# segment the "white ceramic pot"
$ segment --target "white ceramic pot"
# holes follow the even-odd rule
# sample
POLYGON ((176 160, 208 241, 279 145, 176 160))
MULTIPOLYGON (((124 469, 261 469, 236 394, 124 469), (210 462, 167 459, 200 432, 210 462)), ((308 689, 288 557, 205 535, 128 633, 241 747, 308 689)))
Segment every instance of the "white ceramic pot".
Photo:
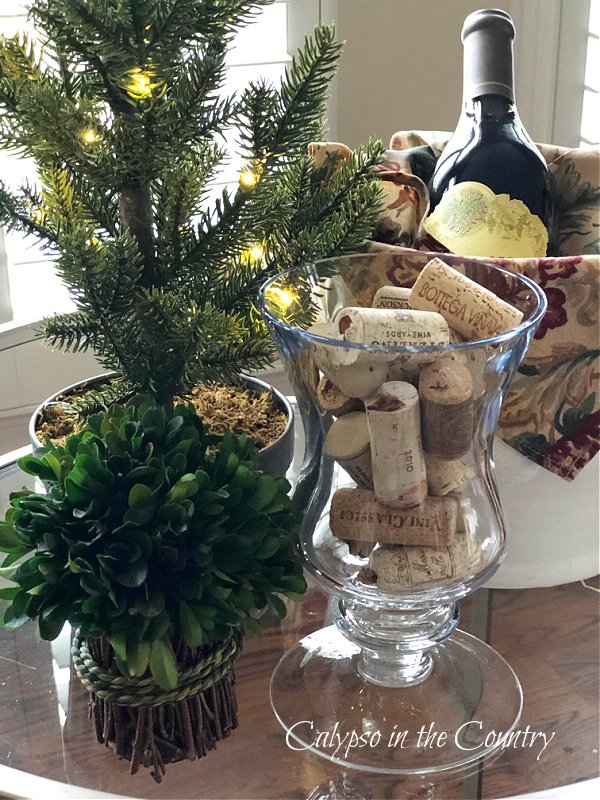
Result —
POLYGON ((598 491, 600 475, 600 459, 597 455, 573 481, 567 481, 533 463, 496 437, 494 445, 494 457, 501 502, 507 526, 507 555, 499 569, 486 585, 491 588, 513 589, 553 586, 589 578, 598 573, 600 556, 600 516, 598 491))
MULTIPOLYGON (((262 470, 276 476, 284 476, 290 466, 294 453, 294 411, 287 398, 278 390, 258 378, 243 375, 243 380, 249 388, 258 392, 272 390, 280 408, 287 415, 287 422, 286 427, 281 435, 275 442, 259 451, 259 463, 262 470)), ((29 422, 29 437, 34 449, 41 447, 41 443, 37 437, 36 433, 38 417, 46 406, 56 401, 59 396, 72 393, 83 386, 91 387, 99 380, 107 377, 105 373, 73 384, 57 392, 42 403, 34 412, 29 422)))

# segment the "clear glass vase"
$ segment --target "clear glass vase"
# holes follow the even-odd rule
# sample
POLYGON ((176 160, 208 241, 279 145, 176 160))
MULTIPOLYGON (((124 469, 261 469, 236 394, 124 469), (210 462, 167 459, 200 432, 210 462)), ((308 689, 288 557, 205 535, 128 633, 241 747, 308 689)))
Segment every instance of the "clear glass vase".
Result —
POLYGON ((498 568, 505 550, 505 529, 494 476, 492 441, 503 398, 545 309, 545 296, 531 280, 496 266, 454 259, 451 266, 524 313, 522 322, 512 330, 484 339, 429 346, 363 343, 339 338, 353 317, 341 309, 369 306, 377 289, 387 284, 409 288, 430 257, 417 252, 408 259, 387 253, 373 253, 313 263, 279 275, 264 285, 259 303, 294 388, 306 435, 305 458, 293 499, 303 514, 301 545, 307 568, 339 602, 334 624, 307 636, 283 656, 272 677, 271 698, 275 714, 287 732, 289 747, 312 750, 338 764, 368 770, 415 775, 463 767, 497 749, 519 722, 522 702, 520 683, 509 665, 488 645, 458 629, 459 601, 480 587, 498 568), (447 367, 469 387, 441 402, 428 396, 429 376, 447 367), (312 306, 312 320, 303 311, 312 306))

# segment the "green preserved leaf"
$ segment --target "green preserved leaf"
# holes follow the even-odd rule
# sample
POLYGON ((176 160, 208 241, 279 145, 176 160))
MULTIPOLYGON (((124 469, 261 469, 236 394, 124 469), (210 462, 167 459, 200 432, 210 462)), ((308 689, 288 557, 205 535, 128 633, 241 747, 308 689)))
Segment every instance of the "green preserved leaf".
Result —
POLYGON ((151 521, 156 513, 153 505, 142 505, 140 504, 128 509, 123 518, 125 522, 130 522, 141 526, 151 521))
POLYGON ((278 492, 278 485, 275 479, 269 475, 260 475, 254 493, 249 502, 251 506, 254 510, 261 510, 267 507, 274 499, 278 492))
POLYGON ((141 642, 130 652, 128 648, 127 657, 127 664, 130 676, 136 676, 140 677, 144 675, 149 665, 151 650, 151 644, 148 642, 141 642))
POLYGON ((273 608, 280 618, 284 618, 287 613, 287 609, 284 602, 276 595, 271 595, 269 599, 269 603, 273 608))
POLYGON ((149 623, 143 635, 144 641, 152 641, 156 639, 162 639, 166 634, 170 626, 170 616, 165 610, 155 617, 151 618, 149 623))
POLYGON ((148 591, 145 597, 137 597, 135 603, 136 610, 144 617, 155 617, 163 612, 165 605, 165 599, 163 591, 148 591))
POLYGON ((280 537, 271 536, 265 538, 261 543, 256 551, 256 558, 260 560, 271 558, 279 550, 281 543, 280 537))
POLYGON ((124 586, 132 588, 140 587, 146 579, 148 572, 147 562, 141 561, 133 564, 115 569, 113 573, 116 581, 124 586))
POLYGON ((52 470, 57 481, 60 481, 62 477, 62 468, 60 460, 52 453, 47 453, 44 458, 44 460, 49 466, 52 470))
POLYGON ((187 498, 194 496, 198 491, 198 484, 194 474, 187 474, 182 476, 169 492, 169 499, 173 502, 179 502, 187 498))
POLYGON ((63 629, 65 622, 65 618, 60 616, 50 616, 45 618, 40 617, 38 621, 39 629, 42 639, 49 641, 56 639, 63 629))
POLYGON ((56 478, 52 467, 45 463, 44 459, 39 459, 31 455, 21 457, 18 461, 19 467, 25 472, 40 478, 42 480, 52 480, 56 478))
POLYGON ((15 577, 21 565, 15 564, 17 565, 9 565, 0 567, 0 578, 3 578, 7 580, 14 580, 15 577))
POLYGON ((124 663, 127 659, 127 632, 122 630, 114 632, 110 638, 110 642, 115 652, 124 663))
POLYGON ((186 643, 191 647, 196 647, 204 643, 205 637, 203 629, 196 615, 190 606, 184 600, 180 600, 179 608, 180 624, 186 643))
POLYGON ((162 639, 153 642, 151 648, 149 663, 150 668, 153 678, 160 687, 165 690, 175 689, 178 684, 178 673, 176 663, 172 652, 162 639))
POLYGON ((130 508, 140 505, 148 504, 152 498, 152 491, 148 486, 138 483, 132 487, 129 493, 128 504, 130 508))
POLYGON ((8 605, 4 612, 2 623, 3 626, 9 629, 15 629, 20 627, 31 619, 25 612, 17 615, 13 610, 12 605, 8 605))
POLYGON ((86 508, 91 499, 89 492, 80 485, 70 476, 68 476, 65 481, 65 487, 68 501, 76 507, 80 507, 82 503, 86 508))
POLYGON ((7 552, 12 552, 23 548, 24 542, 22 538, 13 527, 3 523, 0 523, 0 550, 7 552))

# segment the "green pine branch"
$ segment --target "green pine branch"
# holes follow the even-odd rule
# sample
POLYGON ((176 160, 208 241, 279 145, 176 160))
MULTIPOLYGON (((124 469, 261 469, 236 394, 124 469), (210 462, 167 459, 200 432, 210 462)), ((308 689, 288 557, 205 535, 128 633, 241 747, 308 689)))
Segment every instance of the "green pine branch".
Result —
POLYGON ((25 82, 41 80, 41 71, 40 60, 31 41, 26 35, 8 38, 1 38, 0 57, 0 106, 7 114, 14 114, 17 109, 19 93, 25 82))
POLYGON ((239 382, 240 374, 244 372, 255 372, 268 366, 273 360, 275 356, 274 346, 266 331, 238 343, 227 342, 213 353, 206 354, 188 363, 184 376, 186 384, 193 386, 201 384, 230 383, 234 384, 239 382))
POLYGON ((40 330, 46 341, 52 349, 56 349, 66 352, 84 352, 88 350, 95 350, 101 347, 100 334, 97 320, 85 312, 71 312, 63 314, 57 314, 42 321, 40 330))
MULTIPOLYGON (((0 40, 0 146, 35 158, 41 185, 12 191, 0 183, 0 223, 32 235, 57 252, 57 270, 75 302, 76 312, 44 320, 43 333, 50 345, 68 351, 92 349, 103 366, 116 371, 129 390, 143 390, 163 400, 187 393, 199 382, 235 381, 240 372, 266 367, 275 351, 253 303, 264 279, 304 260, 322 258, 360 249, 372 231, 380 203, 380 188, 372 176, 382 154, 381 146, 371 142, 344 161, 317 168, 306 154, 309 143, 321 136, 323 115, 340 51, 332 27, 318 27, 292 62, 279 89, 262 80, 251 84, 237 98, 223 96, 226 50, 239 26, 253 19, 272 0, 33 0, 32 16, 46 41, 42 60, 26 39, 0 40), (233 126, 246 169, 236 190, 225 189, 214 203, 206 204, 225 154, 220 139, 233 126)), ((310 321, 312 308, 310 302, 292 312, 300 325, 310 321)), ((96 408, 107 396, 103 389, 92 404, 96 408)))
POLYGON ((133 394, 133 388, 129 382, 123 379, 117 378, 106 382, 98 388, 89 390, 84 394, 73 398, 70 403, 70 408, 77 416, 80 421, 84 421, 93 415, 99 412, 107 411, 109 407, 115 404, 121 404, 127 401, 133 394))
POLYGON ((318 27, 312 37, 306 37, 304 47, 293 59, 290 67, 286 69, 286 77, 281 87, 279 117, 271 145, 272 156, 267 160, 272 162, 277 154, 285 153, 304 152, 308 133, 313 141, 322 137, 322 120, 329 94, 330 85, 335 73, 343 45, 335 40, 335 30, 333 25, 318 27))
POLYGON ((280 96, 276 89, 263 79, 255 83, 251 82, 242 94, 236 110, 236 120, 238 128, 238 141, 242 155, 252 162, 265 162, 276 138, 277 115, 280 101, 280 96))
POLYGON ((150 29, 149 44, 149 53, 154 57, 159 50, 168 58, 176 57, 189 42, 196 40, 205 40, 209 38, 230 39, 238 28, 253 20, 261 8, 272 4, 275 0, 163 0, 156 4, 156 17, 150 29))
POLYGON ((298 203, 293 219, 293 230, 298 231, 308 228, 323 222, 330 216, 343 210, 345 205, 352 197, 353 192, 364 182, 368 182, 373 175, 375 169, 382 160, 385 150, 381 142, 375 141, 370 141, 365 148, 361 147, 350 153, 347 160, 342 160, 338 168, 326 182, 320 183, 312 193, 309 202, 303 202, 306 198, 302 196, 302 202, 298 203))
POLYGON ((188 58, 182 63, 174 80, 172 88, 167 90, 169 103, 166 109, 165 122, 169 127, 169 135, 183 143, 191 143, 200 141, 230 123, 233 111, 232 99, 228 98, 219 101, 217 93, 225 78, 225 62, 226 48, 223 41, 210 41, 207 45, 190 54, 188 58))
POLYGON ((37 216, 34 212, 40 208, 32 202, 32 195, 26 186, 19 195, 15 195, 5 187, 4 183, 0 180, 0 225, 9 230, 14 230, 26 235, 33 235, 47 248, 57 243, 57 234, 47 225, 42 213, 37 216))

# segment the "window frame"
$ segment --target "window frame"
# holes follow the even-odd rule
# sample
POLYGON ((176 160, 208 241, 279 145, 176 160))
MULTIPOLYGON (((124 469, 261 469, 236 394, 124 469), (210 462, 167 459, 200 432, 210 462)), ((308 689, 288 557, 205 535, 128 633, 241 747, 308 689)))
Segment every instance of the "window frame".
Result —
POLYGON ((11 302, 10 285, 8 270, 8 261, 5 246, 4 230, 0 227, 0 325, 10 322, 13 317, 13 311, 11 302))
POLYGON ((589 0, 510 0, 507 9, 513 18, 517 32, 515 41, 516 89, 517 103, 526 128, 536 141, 567 147, 579 147, 584 88, 590 6, 589 0))

